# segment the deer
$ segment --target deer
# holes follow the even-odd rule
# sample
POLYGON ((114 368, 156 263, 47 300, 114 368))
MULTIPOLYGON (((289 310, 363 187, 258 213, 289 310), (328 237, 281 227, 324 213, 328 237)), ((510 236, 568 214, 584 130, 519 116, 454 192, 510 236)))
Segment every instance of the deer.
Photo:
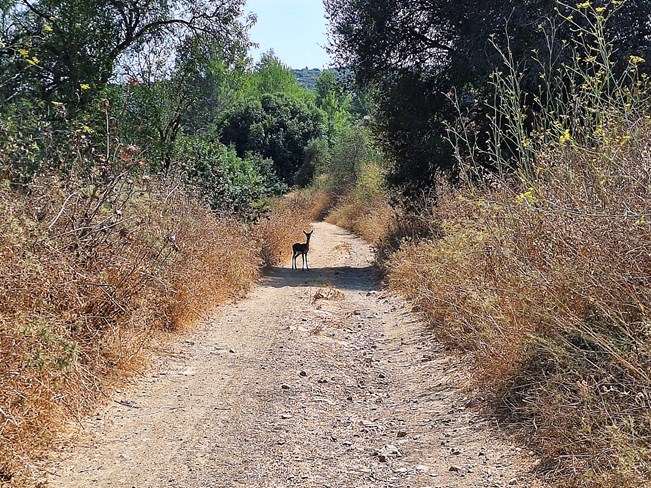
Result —
POLYGON ((304 231, 302 232, 305 234, 307 241, 304 243, 295 243, 292 247, 293 251, 292 262, 292 269, 297 269, 296 259, 300 254, 302 257, 302 269, 306 268, 309 270, 307 255, 309 250, 309 244, 311 236, 315 230, 311 230, 309 233, 304 231))

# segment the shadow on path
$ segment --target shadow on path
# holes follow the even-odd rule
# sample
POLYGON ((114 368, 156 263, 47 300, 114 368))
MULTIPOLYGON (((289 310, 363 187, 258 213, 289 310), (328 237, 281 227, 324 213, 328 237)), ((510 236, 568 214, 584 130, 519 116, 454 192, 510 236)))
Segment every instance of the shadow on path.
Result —
POLYGON ((341 290, 364 291, 377 291, 379 287, 377 268, 371 266, 359 268, 345 266, 339 267, 313 268, 306 270, 275 267, 268 269, 262 281, 262 285, 276 288, 289 287, 323 286, 328 285, 341 290))

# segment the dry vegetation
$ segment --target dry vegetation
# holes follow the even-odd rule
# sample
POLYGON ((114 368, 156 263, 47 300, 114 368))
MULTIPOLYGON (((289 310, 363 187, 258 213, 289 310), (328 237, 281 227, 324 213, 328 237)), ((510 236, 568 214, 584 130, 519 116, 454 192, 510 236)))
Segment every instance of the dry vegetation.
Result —
POLYGON ((377 163, 367 163, 364 167, 353 188, 342 187, 328 193, 323 190, 319 193, 325 196, 317 198, 317 202, 328 202, 323 207, 326 212, 322 212, 327 222, 334 224, 353 232, 366 240, 374 246, 379 244, 386 236, 392 232, 400 215, 400 210, 391 206, 389 197, 383 189, 383 177, 381 165, 377 163), (329 196, 329 201, 325 198, 329 196))
POLYGON ((475 366, 478 395, 487 397, 539 451, 544 459, 540 471, 561 486, 630 487, 648 486, 651 478, 651 244, 651 128, 646 122, 624 137, 614 129, 600 147, 585 149, 575 144, 561 146, 536 160, 536 178, 525 186, 504 181, 489 188, 450 189, 443 191, 431 209, 431 242, 405 242, 387 264, 390 287, 408 296, 432 323, 437 334, 449 344, 471 352, 475 366))
POLYGON ((254 228, 254 233, 257 238, 260 253, 266 266, 272 266, 289 262, 292 254, 292 243, 299 242, 304 238, 302 230, 309 230, 309 224, 316 220, 314 213, 313 198, 304 192, 293 192, 272 202, 270 215, 265 219, 261 220, 254 228))
POLYGON ((93 186, 85 180, 41 178, 24 190, 0 189, 0 368, 0 481, 7 481, 32 464, 36 452, 48 443, 61 421, 77 418, 96 404, 105 386, 141 366, 147 345, 162 332, 183 331, 215 305, 241 296, 258 279, 263 263, 271 264, 274 256, 294 238, 291 234, 308 222, 292 199, 275 207, 266 221, 252 228, 229 216, 216 216, 197 198, 176 182, 151 180, 146 177, 133 180, 125 172, 93 186))

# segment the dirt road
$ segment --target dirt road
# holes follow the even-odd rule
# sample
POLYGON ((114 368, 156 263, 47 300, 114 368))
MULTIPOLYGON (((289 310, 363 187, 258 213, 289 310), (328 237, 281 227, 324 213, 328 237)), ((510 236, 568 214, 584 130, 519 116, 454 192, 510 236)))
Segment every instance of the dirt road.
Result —
POLYGON ((116 391, 111 404, 83 422, 84 429, 74 433, 50 461, 49 487, 179 487, 473 487, 532 486, 525 473, 529 462, 516 447, 497 437, 491 420, 470 411, 460 390, 464 377, 462 366, 433 343, 425 327, 396 298, 384 297, 372 268, 372 253, 367 244, 336 227, 319 222, 311 242, 310 271, 275 268, 244 301, 221 308, 154 363, 147 374, 133 381, 125 390, 116 391))

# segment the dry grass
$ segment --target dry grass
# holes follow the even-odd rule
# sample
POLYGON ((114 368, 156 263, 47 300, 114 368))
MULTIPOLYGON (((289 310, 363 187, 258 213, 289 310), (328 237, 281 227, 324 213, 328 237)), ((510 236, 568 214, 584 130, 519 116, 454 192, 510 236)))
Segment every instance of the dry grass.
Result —
POLYGON ((276 207, 272 220, 254 230, 228 216, 218 217, 178 184, 141 179, 134 182, 124 173, 94 186, 83 181, 42 178, 24 191, 0 188, 0 386, 0 481, 6 481, 28 469, 35 452, 47 444, 62 421, 80 417, 96 404, 104 386, 139 367, 148 342, 160 332, 184 330, 215 305, 241 296, 254 283, 269 256, 260 251, 260 239, 267 253, 287 246, 294 237, 285 235, 289 227, 302 226, 306 220, 292 202, 276 207))
POLYGON ((306 192, 295 192, 276 199, 272 204, 270 214, 253 228, 265 266, 275 266, 289 261, 292 254, 292 243, 301 242, 305 240, 302 230, 309 231, 310 224, 313 220, 313 215, 311 211, 311 198, 306 192))
POLYGON ((375 195, 370 199, 355 193, 351 193, 342 197, 328 215, 325 221, 339 226, 353 232, 375 246, 390 233, 399 217, 398 212, 390 206, 388 198, 385 194, 375 195))
POLYGON ((503 181, 491 188, 444 191, 431 211, 431 235, 440 237, 432 241, 406 242, 387 264, 389 284, 415 302, 433 324, 435 332, 448 344, 473 352, 478 392, 494 399, 494 405, 526 436, 544 458, 540 471, 559 486, 622 487, 650 486, 651 472, 651 214, 651 129, 646 125, 627 137, 604 141, 604 147, 589 149, 560 147, 537 160, 537 179, 524 187, 503 181))
POLYGON ((391 207, 387 193, 383 190, 383 171, 379 163, 368 163, 363 166, 361 174, 352 187, 347 188, 340 182, 334 182, 345 189, 337 195, 326 218, 326 221, 351 231, 363 238, 373 245, 377 245, 390 231, 392 226, 398 217, 397 212, 391 207))

